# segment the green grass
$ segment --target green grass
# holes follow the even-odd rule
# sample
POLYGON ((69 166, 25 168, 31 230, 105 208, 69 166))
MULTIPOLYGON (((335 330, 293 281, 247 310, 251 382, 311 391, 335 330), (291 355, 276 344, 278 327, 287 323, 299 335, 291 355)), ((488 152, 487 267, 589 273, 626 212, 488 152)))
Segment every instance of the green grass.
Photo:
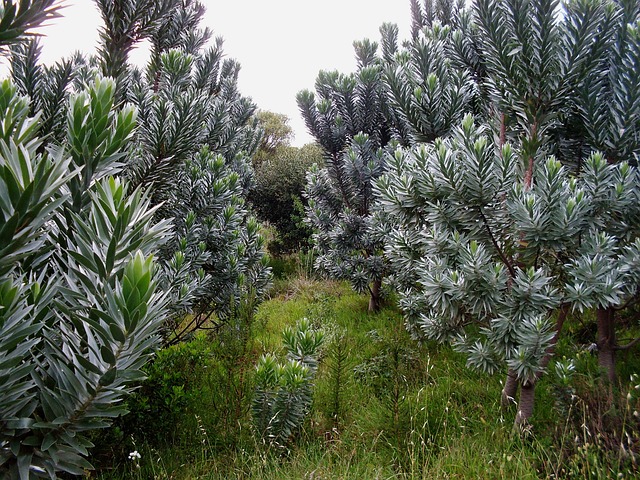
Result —
MULTIPOLYGON (((133 478, 182 479, 470 479, 599 478, 631 478, 638 472, 634 463, 609 447, 625 433, 638 442, 638 419, 631 415, 639 403, 636 397, 621 411, 629 384, 599 396, 592 394, 598 371, 590 354, 580 354, 576 363, 577 371, 573 384, 574 403, 562 405, 557 401, 572 398, 548 373, 538 387, 531 434, 524 437, 512 434, 515 409, 504 411, 500 408, 501 377, 484 375, 465 368, 465 359, 449 347, 432 344, 420 345, 407 335, 400 312, 389 305, 373 316, 367 312, 368 299, 351 291, 347 284, 315 280, 302 275, 282 283, 272 298, 261 305, 255 317, 243 356, 223 359, 224 341, 213 342, 210 374, 203 373, 202 386, 220 403, 234 403, 234 388, 250 392, 253 366, 261 353, 280 351, 282 330, 305 316, 326 333, 314 393, 314 403, 304 429, 286 451, 275 451, 257 443, 252 433, 247 399, 233 414, 204 400, 201 394, 185 410, 173 443, 151 446, 141 439, 125 438, 120 441, 128 447, 102 465, 109 465, 96 476, 105 480, 133 478), (138 464, 125 457, 135 448, 143 455, 138 464), (594 412, 598 410, 610 424, 596 426, 594 412), (581 423, 594 431, 580 430, 581 423), (220 373, 229 370, 229 380, 220 373)), ((559 356, 572 354, 576 347, 570 340, 559 344, 559 356)), ((638 370, 638 360, 628 356, 624 374, 638 370)))

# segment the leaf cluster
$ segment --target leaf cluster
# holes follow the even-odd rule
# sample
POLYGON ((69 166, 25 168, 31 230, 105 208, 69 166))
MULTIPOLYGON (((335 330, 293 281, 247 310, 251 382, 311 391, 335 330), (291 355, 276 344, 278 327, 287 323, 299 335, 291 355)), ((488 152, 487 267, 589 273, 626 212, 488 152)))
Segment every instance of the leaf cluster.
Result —
POLYGON ((280 448, 286 448, 294 436, 300 429, 311 406, 313 381, 318 367, 318 351, 324 340, 322 332, 312 328, 311 324, 307 319, 303 319, 293 328, 286 328, 282 335, 286 358, 286 362, 280 362, 274 354, 263 355, 258 362, 255 374, 256 390, 252 407, 253 421, 258 434, 265 443, 280 448))

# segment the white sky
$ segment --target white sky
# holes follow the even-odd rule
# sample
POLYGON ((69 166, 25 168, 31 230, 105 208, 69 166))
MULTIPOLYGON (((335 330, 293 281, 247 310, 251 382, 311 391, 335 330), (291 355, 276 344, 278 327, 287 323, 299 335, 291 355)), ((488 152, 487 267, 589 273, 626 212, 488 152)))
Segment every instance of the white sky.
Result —
MULTIPOLYGON (((352 41, 368 38, 379 42, 379 26, 385 22, 396 23, 400 29, 400 40, 408 36, 410 21, 409 0, 200 0, 208 8, 203 24, 212 29, 215 36, 223 36, 226 55, 239 61, 242 66, 239 81, 241 93, 252 98, 259 108, 287 115, 295 134, 294 145, 302 145, 312 140, 297 109, 295 94, 302 89, 312 89, 319 70, 337 70, 347 73, 356 69, 352 41)), ((77 50, 95 52, 98 40, 99 14, 92 0, 67 0, 61 19, 42 30, 44 34, 42 59, 47 65, 77 50)), ((142 64, 145 58, 144 49, 140 49, 131 60, 142 64)))

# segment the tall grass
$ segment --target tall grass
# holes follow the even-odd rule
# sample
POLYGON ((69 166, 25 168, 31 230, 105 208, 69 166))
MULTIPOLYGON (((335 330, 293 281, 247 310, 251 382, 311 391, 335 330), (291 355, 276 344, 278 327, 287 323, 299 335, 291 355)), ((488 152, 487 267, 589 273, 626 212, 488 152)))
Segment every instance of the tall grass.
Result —
MULTIPOLYGON (((259 443, 251 430, 248 410, 235 418, 234 443, 224 443, 220 430, 220 414, 208 415, 212 407, 197 396, 199 404, 191 405, 182 424, 185 429, 171 444, 150 446, 139 439, 129 447, 140 452, 141 459, 113 458, 109 468, 94 475, 102 479, 314 479, 436 479, 633 478, 638 475, 637 456, 640 426, 637 379, 594 395, 597 372, 594 359, 587 353, 578 354, 574 377, 563 383, 550 372, 538 387, 532 434, 524 438, 511 432, 515 410, 500 410, 500 377, 479 374, 466 369, 464 358, 446 346, 416 343, 406 333, 400 313, 389 305, 376 315, 367 314, 368 299, 351 291, 347 285, 298 275, 284 282, 260 308, 253 321, 249 345, 237 366, 249 377, 259 354, 281 348, 281 331, 304 316, 325 332, 326 340, 317 375, 312 410, 300 436, 285 452, 259 443)), ((234 392, 221 392, 219 369, 217 376, 200 378, 208 391, 217 391, 216 401, 232 403, 234 392)), ((572 357, 576 346, 564 341, 557 354, 572 357)), ((638 360, 630 357, 625 372, 638 368, 638 360)))

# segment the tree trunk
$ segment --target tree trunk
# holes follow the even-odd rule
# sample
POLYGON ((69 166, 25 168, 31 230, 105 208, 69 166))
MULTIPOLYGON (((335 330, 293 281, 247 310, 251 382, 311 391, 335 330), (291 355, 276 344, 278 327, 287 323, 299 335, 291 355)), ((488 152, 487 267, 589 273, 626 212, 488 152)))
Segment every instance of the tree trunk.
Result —
POLYGON ((368 309, 369 313, 374 313, 380 311, 380 294, 382 283, 381 279, 375 279, 370 289, 370 294, 369 305, 368 309))
POLYGON ((515 398, 518 388, 519 382, 518 382, 516 373, 511 369, 509 369, 506 378, 504 386, 502 391, 501 398, 501 408, 507 408, 516 403, 515 398))
POLYGON ((614 382, 616 378, 615 367, 615 349, 616 345, 615 330, 615 310, 612 308, 598 308, 597 313, 597 326, 598 330, 597 335, 598 357, 598 362, 600 367, 606 374, 606 379, 610 382, 614 382))
POLYGON ((520 397, 518 405, 518 411, 514 423, 514 427, 522 431, 528 424, 533 412, 535 392, 535 382, 531 382, 527 381, 521 385, 520 397))

